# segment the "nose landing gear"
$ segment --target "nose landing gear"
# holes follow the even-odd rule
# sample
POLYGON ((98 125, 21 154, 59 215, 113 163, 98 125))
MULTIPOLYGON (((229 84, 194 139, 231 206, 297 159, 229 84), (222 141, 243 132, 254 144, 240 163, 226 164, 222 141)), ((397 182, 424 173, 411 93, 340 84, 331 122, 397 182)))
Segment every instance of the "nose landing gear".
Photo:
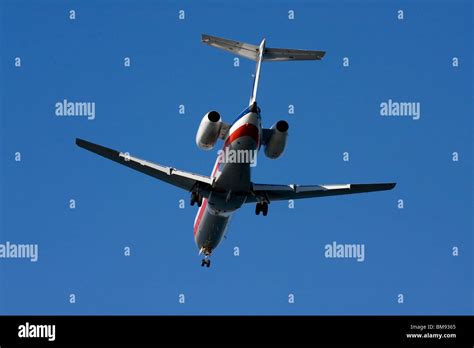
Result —
POLYGON ((268 212, 268 204, 267 202, 263 202, 261 203, 257 203, 256 205, 255 214, 258 215, 262 212, 263 216, 267 216, 268 212))
POLYGON ((201 263, 201 267, 204 267, 205 266, 209 268, 210 266, 211 261, 210 260, 209 258, 204 258, 201 263))
POLYGON ((209 258, 211 254, 211 250, 204 247, 202 247, 199 253, 200 254, 204 254, 204 257, 201 262, 201 267, 203 267, 205 266, 209 268, 211 262, 209 258))

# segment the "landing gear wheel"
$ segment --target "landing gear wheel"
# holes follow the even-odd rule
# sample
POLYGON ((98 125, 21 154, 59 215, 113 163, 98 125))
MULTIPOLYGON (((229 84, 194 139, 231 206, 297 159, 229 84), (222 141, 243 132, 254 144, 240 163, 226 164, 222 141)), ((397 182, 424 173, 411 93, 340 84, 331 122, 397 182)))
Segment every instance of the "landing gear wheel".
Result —
POLYGON ((257 203, 256 205, 255 214, 258 215, 259 215, 261 211, 263 214, 263 216, 267 216, 268 212, 268 203, 266 202, 262 202, 264 203, 257 203))
POLYGON ((207 258, 203 259, 202 259, 201 263, 201 267, 207 266, 205 267, 209 268, 210 266, 210 259, 205 259, 207 258))
POLYGON ((203 197, 200 195, 198 195, 198 199, 197 204, 198 202, 198 207, 201 207, 203 201, 203 197))
POLYGON ((196 192, 192 192, 191 194, 190 205, 193 206, 194 206, 195 203, 199 201, 198 200, 197 193, 196 192))
POLYGON ((199 208, 202 205, 203 197, 196 192, 192 192, 191 195, 190 205, 193 206, 196 202, 199 208))

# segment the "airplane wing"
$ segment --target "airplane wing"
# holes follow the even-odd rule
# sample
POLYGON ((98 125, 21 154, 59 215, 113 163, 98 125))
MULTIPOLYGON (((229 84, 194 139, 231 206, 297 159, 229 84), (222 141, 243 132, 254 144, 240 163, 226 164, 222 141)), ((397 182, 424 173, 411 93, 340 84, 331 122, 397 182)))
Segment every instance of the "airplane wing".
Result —
POLYGON ((186 172, 170 167, 164 166, 140 159, 118 151, 77 138, 76 139, 76 144, 80 147, 106 158, 133 169, 175 186, 190 192, 197 185, 205 198, 210 191, 213 181, 212 177, 186 172))
POLYGON ((255 203, 263 200, 268 202, 281 200, 285 200, 309 198, 337 195, 351 194, 378 191, 390 190, 394 188, 397 183, 377 183, 375 184, 353 184, 331 185, 282 185, 260 184, 254 184, 250 193, 247 198, 246 203, 255 203))

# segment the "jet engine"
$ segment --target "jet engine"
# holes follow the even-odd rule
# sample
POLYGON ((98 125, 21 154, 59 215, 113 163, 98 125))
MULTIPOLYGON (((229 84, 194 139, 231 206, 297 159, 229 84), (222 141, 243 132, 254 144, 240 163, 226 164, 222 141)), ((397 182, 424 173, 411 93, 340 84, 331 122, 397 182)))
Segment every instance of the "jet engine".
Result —
POLYGON ((196 136, 196 143, 198 147, 204 150, 210 150, 213 148, 219 137, 222 125, 220 114, 216 111, 211 111, 205 114, 199 126, 196 136))
POLYGON ((272 159, 275 159, 281 156, 284 151, 286 145, 288 134, 289 125, 286 121, 280 120, 270 128, 270 134, 268 139, 266 142, 264 152, 266 156, 272 159))

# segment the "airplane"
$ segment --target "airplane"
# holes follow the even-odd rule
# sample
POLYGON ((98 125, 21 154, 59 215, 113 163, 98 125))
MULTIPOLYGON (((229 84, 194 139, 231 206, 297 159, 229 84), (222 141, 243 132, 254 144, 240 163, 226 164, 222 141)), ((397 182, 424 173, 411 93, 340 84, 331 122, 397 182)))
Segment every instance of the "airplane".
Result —
POLYGON ((264 146, 264 154, 271 159, 279 158, 283 153, 287 143, 289 124, 284 120, 280 120, 269 128, 262 128, 261 110, 257 103, 257 92, 262 62, 320 60, 326 55, 324 51, 277 48, 267 48, 265 38, 257 45, 202 34, 202 42, 213 47, 225 50, 233 54, 255 61, 256 67, 249 104, 236 118, 231 124, 223 121, 218 111, 210 111, 202 118, 196 136, 196 144, 200 149, 211 150, 219 139, 224 140, 223 150, 235 153, 224 161, 223 156, 218 156, 210 176, 201 175, 154 163, 82 139, 76 138, 76 144, 80 147, 123 165, 190 192, 190 205, 199 207, 194 223, 194 238, 200 254, 204 255, 200 266, 210 267, 210 256, 220 243, 225 235, 230 220, 233 214, 245 204, 255 204, 255 213, 267 216, 269 203, 277 201, 381 191, 393 189, 397 183, 351 184, 307 185, 258 184, 251 181, 251 171, 252 163, 247 156, 235 156, 236 153, 256 152, 264 146))

